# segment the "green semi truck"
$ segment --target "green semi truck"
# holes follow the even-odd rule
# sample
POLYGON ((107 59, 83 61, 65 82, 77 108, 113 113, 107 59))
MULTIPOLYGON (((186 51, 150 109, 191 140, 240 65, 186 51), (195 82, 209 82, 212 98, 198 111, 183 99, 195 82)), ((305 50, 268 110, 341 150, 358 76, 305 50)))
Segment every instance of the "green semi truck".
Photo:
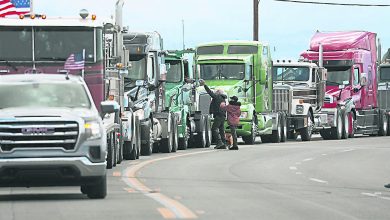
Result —
MULTIPOLYGON (((272 61, 269 46, 257 41, 224 41, 199 45, 196 49, 195 61, 196 73, 195 79, 204 79, 209 87, 213 89, 221 89, 225 91, 228 97, 235 95, 242 104, 240 122, 237 129, 237 135, 241 137, 246 144, 254 144, 257 136, 261 137, 262 142, 282 142, 286 140, 286 119, 284 113, 272 110, 272 91, 273 87, 272 80, 272 61)), ((199 97, 199 110, 203 113, 208 113, 211 99, 202 87, 198 87, 199 97)), ((229 128, 226 123, 226 129, 229 133, 229 128)))
POLYGON ((178 119, 179 117, 177 130, 179 141, 178 150, 186 150, 188 146, 193 147, 198 147, 202 148, 211 146, 211 123, 209 115, 196 110, 196 98, 197 94, 195 91, 195 87, 193 79, 192 68, 188 61, 188 57, 193 57, 194 50, 177 50, 173 51, 169 51, 165 57, 165 63, 167 67, 167 74, 165 86, 165 90, 166 98, 165 102, 166 106, 173 115, 174 113, 178 119))

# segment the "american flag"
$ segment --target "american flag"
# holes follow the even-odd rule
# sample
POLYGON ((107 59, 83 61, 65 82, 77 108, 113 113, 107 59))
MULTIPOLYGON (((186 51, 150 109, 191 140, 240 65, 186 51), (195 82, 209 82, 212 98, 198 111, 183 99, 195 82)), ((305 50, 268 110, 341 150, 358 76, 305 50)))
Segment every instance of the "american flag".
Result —
POLYGON ((74 53, 70 54, 70 55, 67 59, 64 65, 64 69, 67 70, 83 70, 84 68, 85 62, 84 57, 85 52, 84 51, 81 53, 74 53))
POLYGON ((15 15, 26 14, 30 12, 30 0, 0 0, 0 17, 3 17, 11 15, 15 15))

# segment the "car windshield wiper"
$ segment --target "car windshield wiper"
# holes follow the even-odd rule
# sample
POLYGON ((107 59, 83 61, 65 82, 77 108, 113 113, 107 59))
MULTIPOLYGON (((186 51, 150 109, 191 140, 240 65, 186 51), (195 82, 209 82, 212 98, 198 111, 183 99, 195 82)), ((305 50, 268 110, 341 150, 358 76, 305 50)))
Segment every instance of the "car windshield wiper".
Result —
POLYGON ((9 60, 0 59, 0 62, 5 62, 6 65, 10 67, 15 71, 17 71, 18 70, 16 66, 8 61, 9 60))
POLYGON ((37 61, 43 60, 46 61, 50 60, 53 61, 66 61, 66 58, 60 57, 41 57, 37 58, 37 61))

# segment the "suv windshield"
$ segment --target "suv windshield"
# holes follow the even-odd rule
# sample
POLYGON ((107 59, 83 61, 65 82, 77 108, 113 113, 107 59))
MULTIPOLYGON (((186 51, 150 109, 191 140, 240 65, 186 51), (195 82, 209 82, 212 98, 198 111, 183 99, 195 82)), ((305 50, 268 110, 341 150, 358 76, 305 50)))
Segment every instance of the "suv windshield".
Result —
POLYGON ((182 77, 182 69, 181 60, 166 60, 166 61, 170 66, 167 71, 166 81, 169 82, 173 83, 177 83, 181 81, 182 77))
POLYGON ((207 80, 217 80, 222 79, 235 80, 239 80, 244 79, 245 75, 245 65, 243 64, 204 64, 200 66, 200 74, 202 79, 207 80))
POLYGON ((75 83, 50 83, 28 82, 24 82, 20 83, 11 83, 0 85, 0 109, 19 107, 58 107, 81 108, 91 108, 91 104, 83 85, 75 83), (8 94, 14 94, 11 96, 8 94))
POLYGON ((293 67, 290 66, 286 67, 273 67, 273 81, 308 81, 309 79, 309 68, 307 67, 293 67))
POLYGON ((350 84, 351 68, 350 66, 346 67, 342 66, 344 67, 325 67, 328 69, 327 74, 327 78, 326 85, 332 85, 336 86, 341 85, 348 85, 350 84))

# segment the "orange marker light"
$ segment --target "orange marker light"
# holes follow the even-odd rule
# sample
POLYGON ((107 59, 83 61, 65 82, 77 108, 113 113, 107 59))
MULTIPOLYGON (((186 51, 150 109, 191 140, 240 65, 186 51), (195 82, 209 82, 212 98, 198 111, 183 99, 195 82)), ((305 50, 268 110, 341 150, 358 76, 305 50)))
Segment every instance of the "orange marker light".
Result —
POLYGON ((30 15, 31 20, 32 19, 35 19, 36 16, 33 14, 34 15, 30 15))
POLYGON ((96 15, 92 15, 92 20, 96 20, 96 15))
POLYGON ((19 16, 20 19, 24 19, 25 16, 22 14, 20 15, 19 16))
POLYGON ((42 20, 43 19, 46 19, 46 15, 41 15, 42 20))

